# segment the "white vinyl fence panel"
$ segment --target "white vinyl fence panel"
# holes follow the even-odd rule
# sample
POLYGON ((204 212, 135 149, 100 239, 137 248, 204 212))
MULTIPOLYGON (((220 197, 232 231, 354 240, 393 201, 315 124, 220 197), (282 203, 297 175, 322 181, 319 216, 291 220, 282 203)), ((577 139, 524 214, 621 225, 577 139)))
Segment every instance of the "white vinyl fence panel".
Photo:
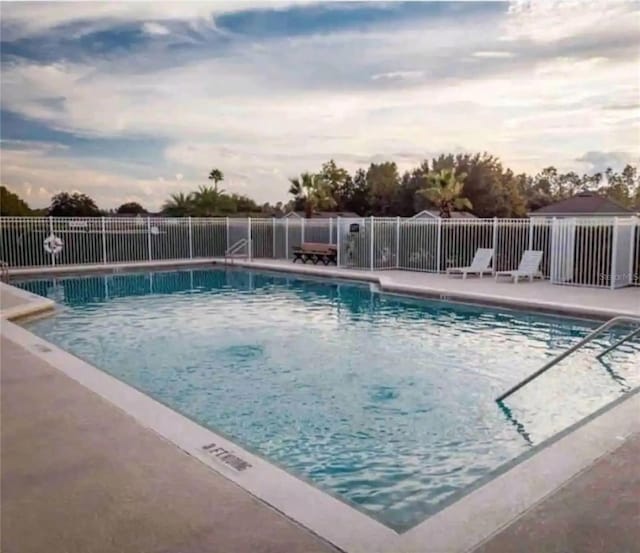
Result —
POLYGON ((626 220, 616 220, 614 227, 614 239, 615 249, 612 253, 611 288, 618 288, 634 284, 633 266, 634 248, 634 243, 636 231, 636 225, 633 225, 631 221, 626 220))
POLYGON ((38 217, 0 217, 0 257, 10 268, 97 264, 222 257, 228 249, 241 240, 250 240, 250 258, 292 259, 292 250, 306 241, 337 245, 339 266, 365 270, 397 269, 441 273, 448 268, 470 265, 477 248, 494 248, 493 270, 499 271, 516 269, 525 250, 542 250, 541 276, 561 285, 606 287, 611 288, 640 284, 640 223, 637 218, 499 219, 471 219, 339 218, 335 219, 263 218, 175 218, 139 217, 66 218, 38 217))

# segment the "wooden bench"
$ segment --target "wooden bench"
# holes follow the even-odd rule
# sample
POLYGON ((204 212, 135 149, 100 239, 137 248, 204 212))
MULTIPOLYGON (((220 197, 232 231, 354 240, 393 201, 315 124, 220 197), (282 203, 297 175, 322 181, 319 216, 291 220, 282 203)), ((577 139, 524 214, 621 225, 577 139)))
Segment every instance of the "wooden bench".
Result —
POLYGON ((299 246, 293 247, 293 263, 300 259, 305 265, 307 261, 311 261, 314 265, 321 261, 325 265, 332 263, 337 265, 337 247, 333 245, 324 243, 318 243, 306 242, 299 246))

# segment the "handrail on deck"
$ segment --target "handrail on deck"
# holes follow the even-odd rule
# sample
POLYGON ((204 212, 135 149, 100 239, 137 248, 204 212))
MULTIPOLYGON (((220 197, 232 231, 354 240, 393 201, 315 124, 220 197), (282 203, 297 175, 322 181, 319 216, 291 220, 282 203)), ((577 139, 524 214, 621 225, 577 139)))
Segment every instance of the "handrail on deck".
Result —
POLYGON ((233 260, 232 256, 240 251, 241 249, 246 248, 246 254, 247 258, 251 258, 251 240, 246 238, 242 238, 225 250, 225 261, 230 256, 233 260))
POLYGON ((627 334, 617 342, 607 348, 595 357, 599 359, 636 335, 640 334, 640 327, 627 334))
MULTIPOLYGON (((640 317, 630 316, 617 316, 604 323, 579 342, 558 355, 542 367, 498 397, 495 401, 501 402, 505 399, 524 386, 545 372, 608 329, 621 323, 635 323, 640 324, 640 317)), ((626 341, 640 332, 640 328, 637 328, 597 356, 600 357, 616 348, 626 341)))

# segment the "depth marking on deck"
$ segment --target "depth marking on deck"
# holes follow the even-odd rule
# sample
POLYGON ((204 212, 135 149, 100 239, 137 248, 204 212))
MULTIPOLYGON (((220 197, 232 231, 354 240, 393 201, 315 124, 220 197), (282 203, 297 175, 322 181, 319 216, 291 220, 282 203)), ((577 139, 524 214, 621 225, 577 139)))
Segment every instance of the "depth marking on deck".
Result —
POLYGON ((202 446, 202 449, 214 457, 215 457, 239 472, 240 472, 252 467, 252 465, 238 456, 213 442, 212 443, 202 446))

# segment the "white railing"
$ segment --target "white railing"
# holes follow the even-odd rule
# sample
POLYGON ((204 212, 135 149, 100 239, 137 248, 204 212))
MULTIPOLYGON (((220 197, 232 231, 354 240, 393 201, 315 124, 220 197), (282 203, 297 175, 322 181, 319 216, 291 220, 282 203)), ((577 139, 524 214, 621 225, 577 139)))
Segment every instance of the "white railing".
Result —
POLYGON ((439 273, 452 266, 464 266, 470 263, 478 247, 494 248, 494 271, 515 269, 524 251, 530 249, 544 251, 540 275, 557 284, 578 286, 617 287, 640 284, 640 221, 636 218, 555 219, 471 219, 339 218, 335 219, 265 218, 162 218, 155 217, 40 218, 0 217, 0 256, 10 268, 66 265, 107 264, 125 262, 223 257, 230 246, 244 239, 250 244, 249 256, 253 258, 290 259, 292 249, 304 242, 336 243, 338 250, 338 265, 345 267, 372 270, 398 269, 439 273))
POLYGON ((247 259, 251 259, 251 253, 252 249, 251 240, 246 238, 242 238, 233 244, 225 250, 225 262, 231 261, 232 263, 234 259, 239 256, 247 259))

